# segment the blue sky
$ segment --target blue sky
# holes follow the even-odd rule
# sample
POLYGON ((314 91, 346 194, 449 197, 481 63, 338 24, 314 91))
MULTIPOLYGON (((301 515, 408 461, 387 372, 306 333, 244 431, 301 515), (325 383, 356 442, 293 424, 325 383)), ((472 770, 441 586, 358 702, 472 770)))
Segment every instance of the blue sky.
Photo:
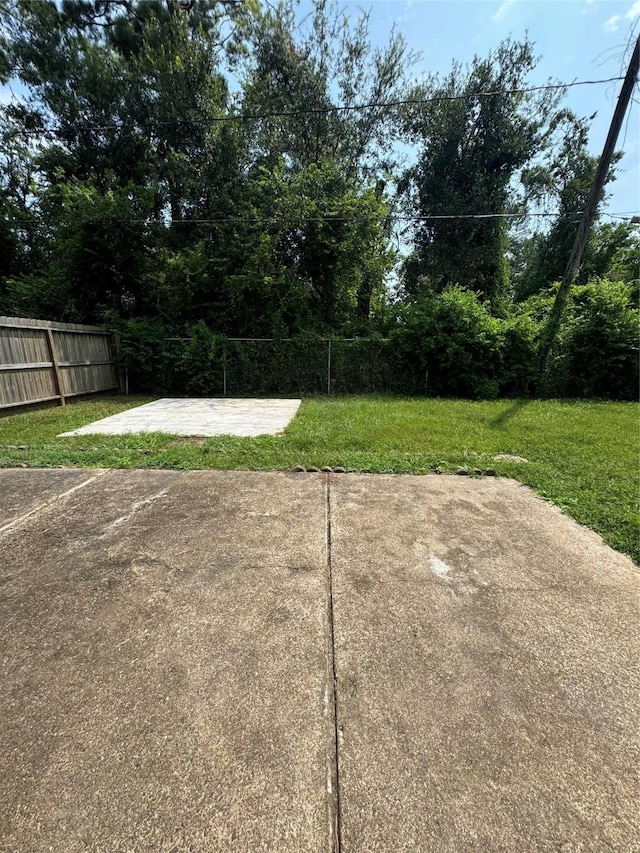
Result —
MULTIPOLYGON (((484 56, 508 35, 518 40, 528 33, 541 60, 530 78, 532 85, 545 83, 550 78, 563 82, 609 78, 625 74, 630 54, 629 41, 640 29, 640 0, 374 0, 367 3, 342 0, 347 12, 355 16, 360 8, 370 10, 370 29, 373 40, 381 44, 385 43, 393 26, 405 35, 410 48, 423 56, 415 72, 449 72, 453 59, 465 63, 476 54, 484 56)), ((616 182, 610 185, 611 198, 603 209, 612 213, 640 213, 640 93, 636 87, 635 98, 619 137, 618 148, 625 151, 616 182)), ((620 90, 621 82, 595 86, 577 87, 569 90, 565 104, 579 115, 598 114, 591 127, 590 146, 593 154, 600 155, 620 90)), ((311 7, 309 0, 300 0, 301 12, 311 7)))

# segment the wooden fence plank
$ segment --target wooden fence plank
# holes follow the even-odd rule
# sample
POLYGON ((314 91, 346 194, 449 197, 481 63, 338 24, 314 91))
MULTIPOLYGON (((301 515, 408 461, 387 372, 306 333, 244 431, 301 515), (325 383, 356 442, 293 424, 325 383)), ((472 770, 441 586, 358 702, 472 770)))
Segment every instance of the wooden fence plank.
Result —
POLYGON ((0 316, 0 409, 59 399, 63 406, 67 397, 106 391, 117 391, 120 387, 115 336, 104 327, 0 316))
POLYGON ((18 371, 42 369, 51 369, 51 361, 35 363, 5 364, 0 364, 0 371, 18 371))
POLYGON ((63 389, 61 376, 57 361, 55 345, 51 328, 48 326, 45 330, 49 350, 55 383, 61 406, 65 406, 65 399, 63 389))

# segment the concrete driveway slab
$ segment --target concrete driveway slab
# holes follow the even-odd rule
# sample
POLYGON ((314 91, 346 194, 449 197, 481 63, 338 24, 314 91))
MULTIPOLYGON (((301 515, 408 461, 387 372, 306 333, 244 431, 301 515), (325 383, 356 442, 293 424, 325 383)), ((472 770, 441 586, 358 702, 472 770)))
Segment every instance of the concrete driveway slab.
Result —
POLYGON ((21 853, 51 851, 199 851, 428 851, 432 853, 635 853, 639 836, 637 768, 640 764, 639 577, 634 563, 512 481, 428 477, 150 471, 0 471, 0 479, 21 514, 0 532, 0 850, 21 853), (50 500, 33 505, 38 490, 50 500))
POLYGON ((640 837, 638 768, 640 761, 638 702, 640 695, 638 604, 638 574, 631 561, 605 547, 600 540, 515 483, 437 478, 356 477, 331 479, 333 610, 337 680, 342 851, 390 851, 554 853, 558 851, 632 853, 640 837))
POLYGON ((92 472, 65 469, 57 470, 0 469, 0 530, 17 519, 33 511, 54 498, 86 481, 96 475, 92 472))
POLYGON ((349 538, 349 552, 339 551, 341 558, 355 564, 382 566, 393 564, 407 577, 446 578, 451 588, 459 586, 523 589, 583 586, 586 581, 600 585, 628 585, 633 582, 629 573, 630 560, 607 547, 597 534, 573 522, 556 507, 541 500, 528 488, 512 480, 501 478, 472 479, 452 476, 405 476, 348 477, 349 492, 335 492, 341 510, 358 519, 358 535, 349 538), (385 514, 394 521, 382 528, 379 522, 385 514))
POLYGON ((282 475, 113 471, 2 535, 0 618, 3 652, 0 700, 0 849, 10 851, 326 851, 333 826, 333 799, 327 792, 335 731, 327 703, 328 677, 325 494, 320 478, 296 479, 282 475))
POLYGON ((268 434, 276 434, 284 430, 295 415, 300 405, 300 400, 271 399, 191 398, 165 398, 122 412, 61 435, 70 436, 90 434, 113 434, 117 435, 156 432, 189 436, 205 436, 230 435, 252 437, 268 434))

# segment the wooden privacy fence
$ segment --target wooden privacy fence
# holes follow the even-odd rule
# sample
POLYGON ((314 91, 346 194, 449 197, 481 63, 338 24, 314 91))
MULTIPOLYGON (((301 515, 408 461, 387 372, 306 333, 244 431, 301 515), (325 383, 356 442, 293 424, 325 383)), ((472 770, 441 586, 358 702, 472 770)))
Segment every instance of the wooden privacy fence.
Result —
POLYGON ((117 361, 117 345, 115 336, 104 327, 0 316, 0 409, 55 400, 64 405, 66 397, 118 389, 120 385, 117 361))

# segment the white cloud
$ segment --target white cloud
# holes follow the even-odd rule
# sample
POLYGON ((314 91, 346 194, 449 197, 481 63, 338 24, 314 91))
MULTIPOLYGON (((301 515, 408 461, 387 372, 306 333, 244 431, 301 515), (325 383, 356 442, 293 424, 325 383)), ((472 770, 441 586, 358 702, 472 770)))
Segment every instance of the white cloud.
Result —
POLYGON ((611 16, 604 24, 603 27, 606 32, 610 32, 612 33, 617 31, 621 16, 618 14, 611 16))
POLYGON ((417 8, 415 8, 415 0, 406 0, 403 6, 401 14, 397 17, 397 21, 402 23, 409 22, 415 18, 417 14, 417 8))
POLYGON ((505 16, 510 7, 513 6, 516 0, 504 0, 496 12, 492 17, 492 21, 497 22, 501 21, 505 16))
POLYGON ((625 13, 625 18, 630 19, 640 16, 640 0, 636 0, 632 7, 625 13))

